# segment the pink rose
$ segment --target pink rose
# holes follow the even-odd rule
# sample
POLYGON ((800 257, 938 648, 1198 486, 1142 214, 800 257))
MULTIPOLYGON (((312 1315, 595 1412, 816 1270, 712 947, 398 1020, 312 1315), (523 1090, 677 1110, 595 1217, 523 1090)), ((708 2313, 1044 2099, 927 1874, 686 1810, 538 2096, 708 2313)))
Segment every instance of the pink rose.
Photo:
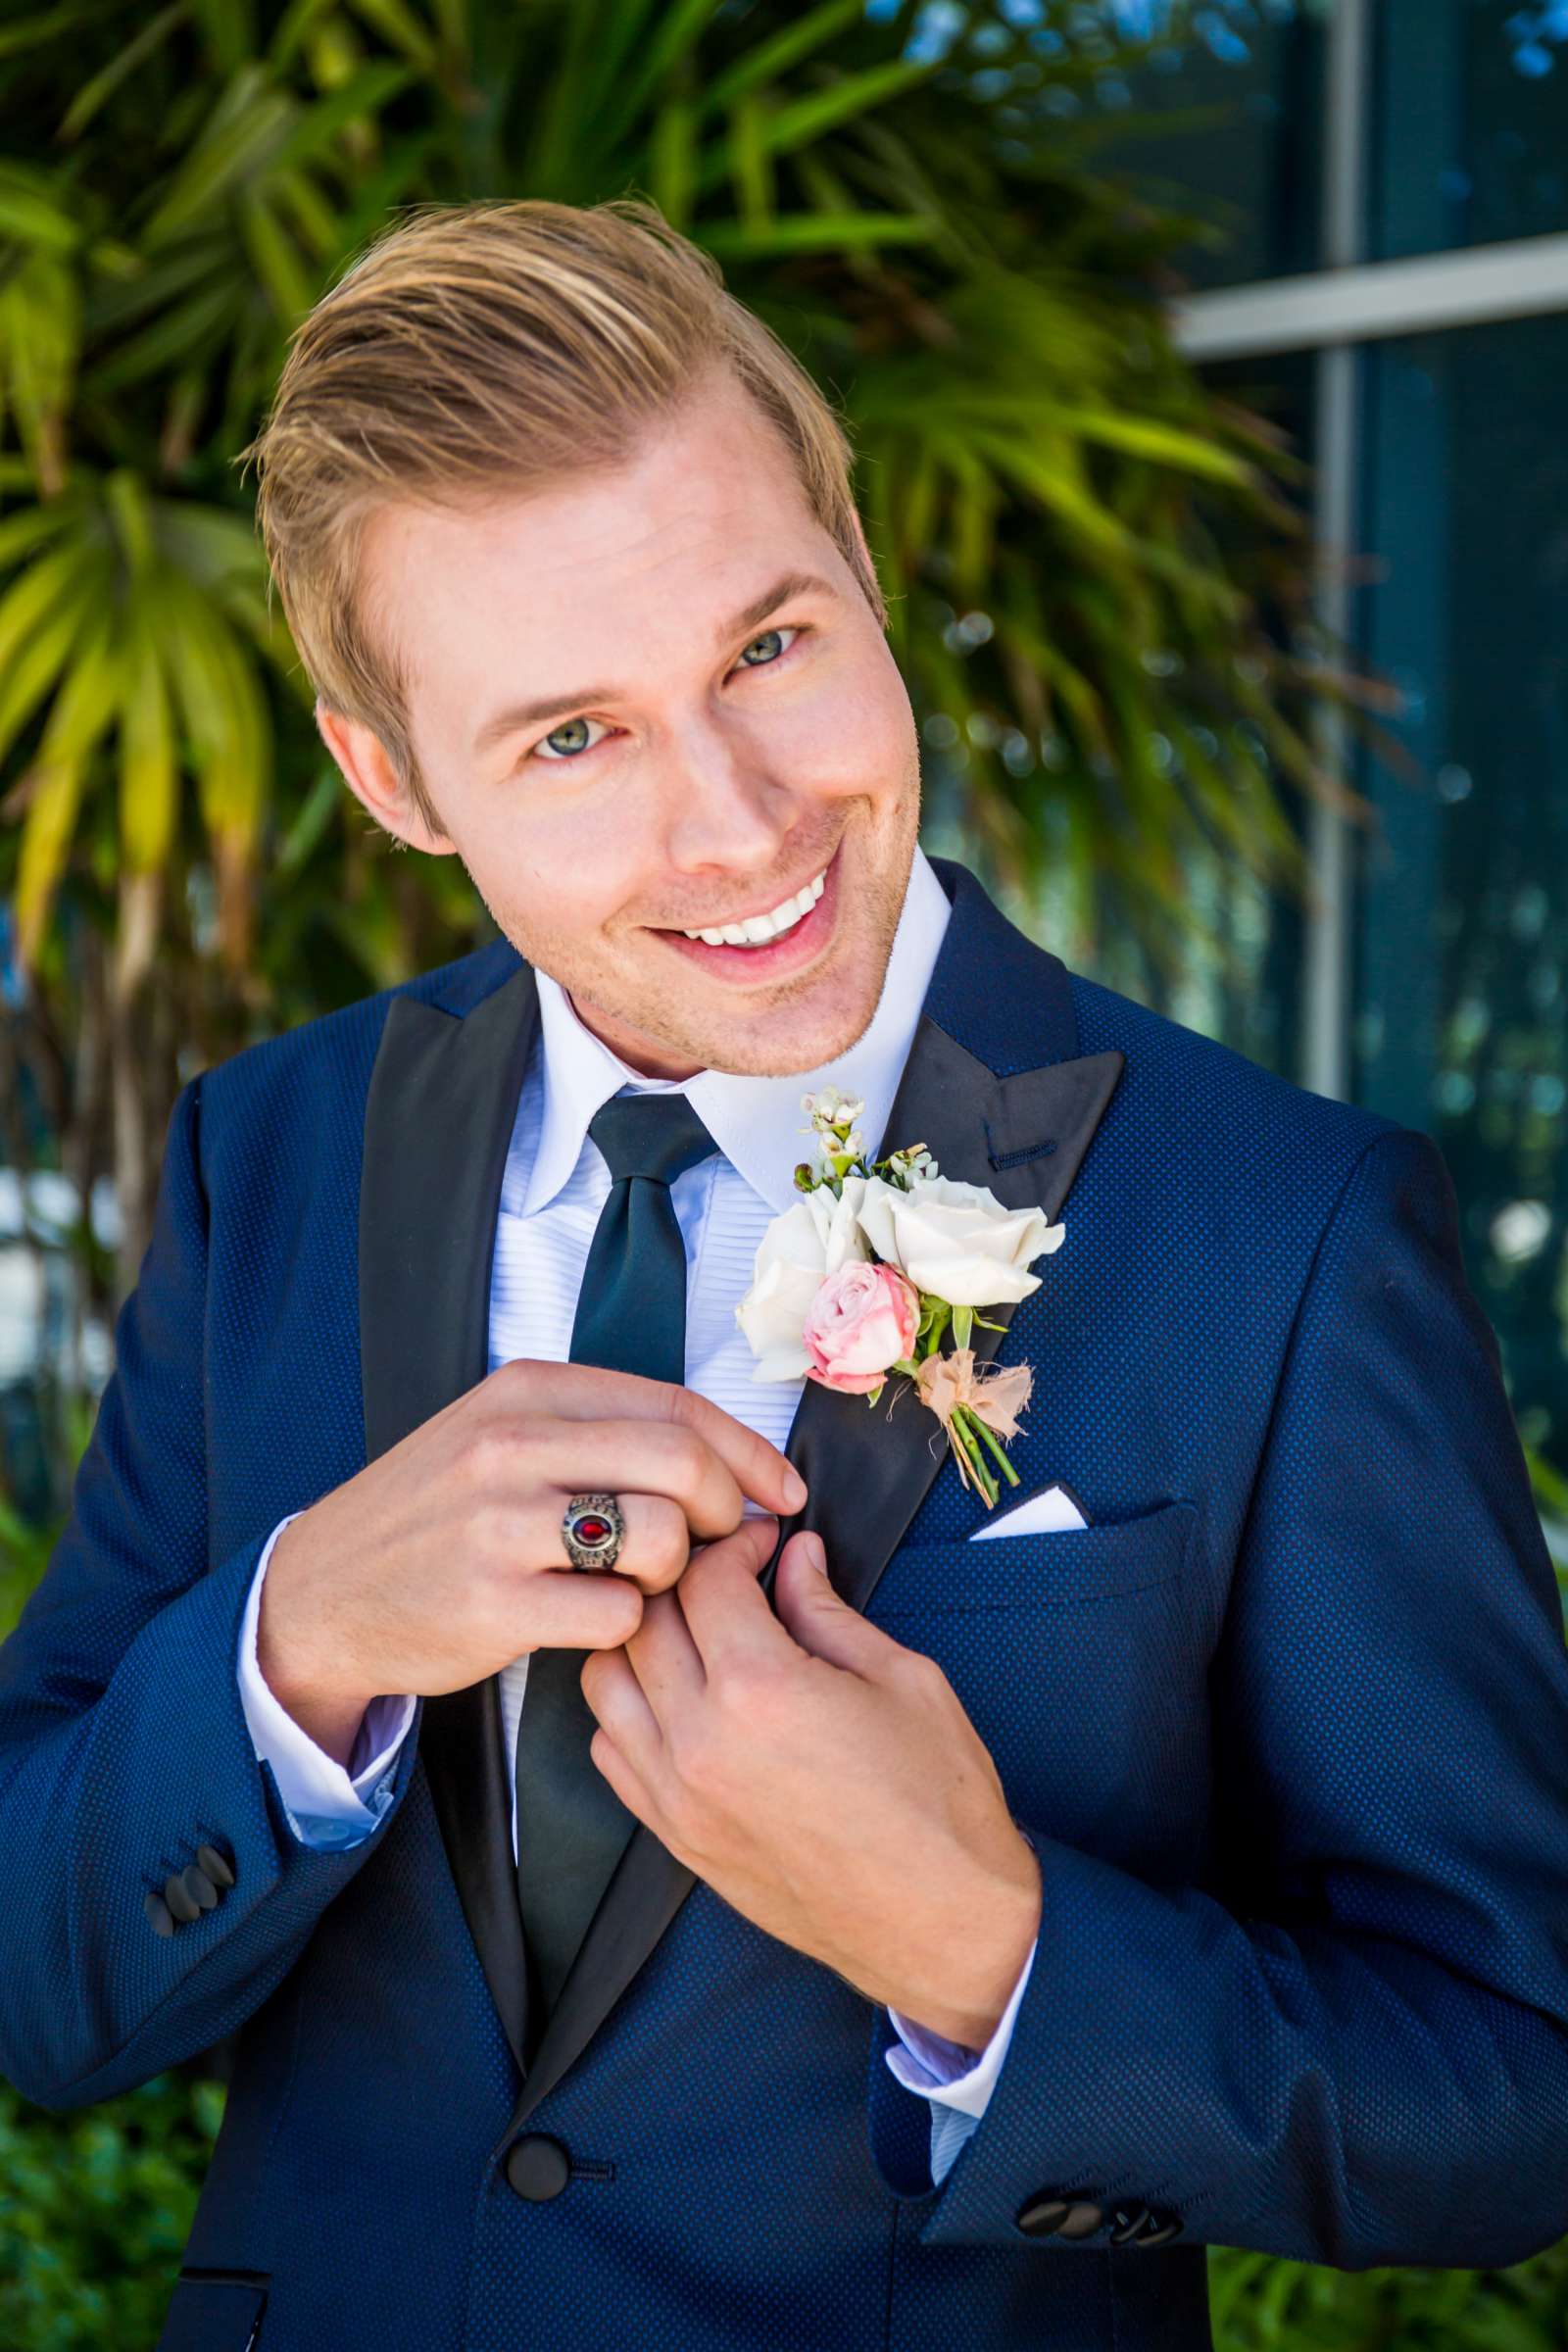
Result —
POLYGON ((836 1392, 864 1395, 877 1388, 894 1362, 910 1356, 919 1325, 919 1296, 905 1274, 887 1263, 849 1259, 824 1277, 816 1291, 802 1334, 811 1361, 808 1376, 836 1392))

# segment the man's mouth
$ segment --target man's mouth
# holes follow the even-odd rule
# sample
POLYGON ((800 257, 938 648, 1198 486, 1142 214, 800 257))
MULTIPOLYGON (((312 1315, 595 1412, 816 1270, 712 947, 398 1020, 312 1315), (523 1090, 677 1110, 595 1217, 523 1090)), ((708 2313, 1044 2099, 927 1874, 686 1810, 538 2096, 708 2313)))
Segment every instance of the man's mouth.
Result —
POLYGON ((683 932, 688 939, 700 939, 710 946, 759 946, 785 935, 811 909, 825 887, 826 868, 797 894, 765 914, 747 918, 744 922, 683 932))
POLYGON ((658 932, 678 952, 719 977, 756 980, 790 973, 810 962, 831 938, 836 916, 839 854, 836 850, 830 863, 795 894, 771 909, 735 923, 658 932))

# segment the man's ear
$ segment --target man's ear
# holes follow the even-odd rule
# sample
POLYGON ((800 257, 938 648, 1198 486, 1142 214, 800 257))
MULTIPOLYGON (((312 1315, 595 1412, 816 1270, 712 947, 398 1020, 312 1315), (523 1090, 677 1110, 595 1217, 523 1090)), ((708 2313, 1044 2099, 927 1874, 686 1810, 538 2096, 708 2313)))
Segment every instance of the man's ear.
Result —
POLYGON ((379 738, 366 724, 332 710, 318 699, 314 711, 318 733, 353 793, 379 826, 409 846, 434 856, 455 855, 455 844, 442 833, 429 828, 400 783, 379 738))

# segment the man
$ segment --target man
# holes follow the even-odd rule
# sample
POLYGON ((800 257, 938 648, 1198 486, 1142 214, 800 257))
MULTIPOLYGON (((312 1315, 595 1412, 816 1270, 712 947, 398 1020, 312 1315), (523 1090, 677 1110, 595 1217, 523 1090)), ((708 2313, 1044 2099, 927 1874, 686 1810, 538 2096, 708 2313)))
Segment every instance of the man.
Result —
POLYGON ((103 2097, 237 2034, 229 2105, 163 2340, 165 2352, 493 2347, 1204 2346, 1209 2242, 1338 2264, 1511 2264, 1568 2229, 1568 1679, 1560 1614, 1490 1334, 1462 1275, 1446 1171, 1421 1135, 1298 1090, 1066 968, 1008 925, 964 867, 917 852, 918 750, 831 413, 791 360, 647 208, 515 204, 421 215, 376 245, 301 328, 259 449, 267 541, 334 759, 373 820, 419 851, 459 857, 498 922, 499 942, 193 1078, 174 1104, 152 1240, 59 1551, 0 1662, 1 2065, 26 2093, 61 2108, 103 2097), (857 1099, 872 1152, 926 1143, 942 1171, 1066 1225, 1030 1297, 975 1342, 1036 1375, 1006 1497, 989 1515, 913 1403, 758 1381, 734 1311, 806 1150, 802 1097, 831 1083, 857 1099))

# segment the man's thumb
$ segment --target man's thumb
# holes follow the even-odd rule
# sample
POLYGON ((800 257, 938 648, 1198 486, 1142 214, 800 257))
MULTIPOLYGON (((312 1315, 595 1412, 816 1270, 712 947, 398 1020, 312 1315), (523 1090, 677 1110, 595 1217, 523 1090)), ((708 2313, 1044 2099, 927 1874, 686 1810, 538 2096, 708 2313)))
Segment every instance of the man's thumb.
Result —
POLYGON ((883 1644, 883 1637, 838 1595, 826 1572, 825 1555, 820 1538, 810 1531, 798 1531, 783 1547, 775 1577, 774 1594, 776 1610, 800 1647, 833 1665, 861 1673, 871 1670, 883 1644))

